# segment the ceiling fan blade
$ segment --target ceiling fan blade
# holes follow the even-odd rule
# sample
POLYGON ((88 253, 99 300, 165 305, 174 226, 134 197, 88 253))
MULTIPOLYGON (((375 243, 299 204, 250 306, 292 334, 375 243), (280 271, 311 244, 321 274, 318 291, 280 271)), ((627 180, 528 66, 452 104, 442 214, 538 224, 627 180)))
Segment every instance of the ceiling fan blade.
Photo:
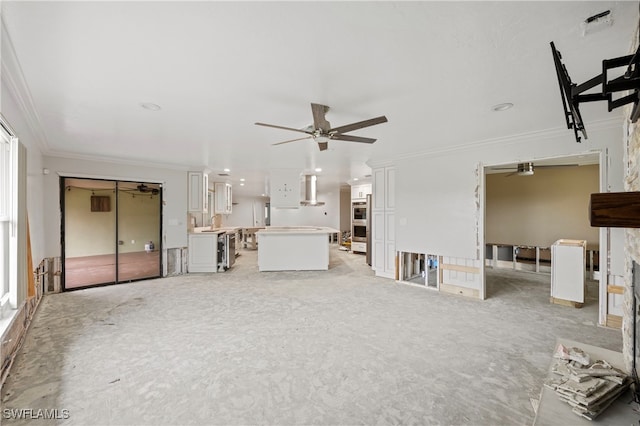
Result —
POLYGON ((254 124, 256 125, 268 127, 286 130, 294 131, 308 134, 312 134, 312 133, 305 130, 275 125, 257 122, 254 124))
POLYGON ((328 142, 318 142, 319 150, 322 151, 327 150, 328 148, 328 142))
POLYGON ((333 140, 338 140, 354 142, 369 143, 374 143, 377 139, 356 136, 340 134, 338 134, 331 136, 332 141, 333 140))
POLYGON ((511 176, 519 174, 517 173, 519 172, 515 171, 504 175, 504 177, 509 177, 511 176))
POLYGON ((559 165, 535 165, 536 170, 537 169, 542 168, 552 168, 571 167, 577 167, 580 165, 578 164, 563 164, 559 165))
POLYGON ((328 131, 331 127, 330 123, 326 120, 325 115, 328 111, 330 107, 323 105, 319 104, 311 103, 311 107, 313 116, 314 124, 315 129, 322 130, 323 133, 328 131))
POLYGON ((489 167, 490 170, 517 170, 517 168, 515 167, 489 167))
POLYGON ((293 140, 288 140, 272 144, 273 145, 277 145, 284 144, 297 141, 311 138, 311 136, 307 136, 307 137, 292 139, 293 140))
POLYGON ((329 130, 330 133, 334 132, 339 133, 346 133, 355 130, 383 123, 388 121, 385 116, 382 116, 374 118, 354 123, 338 127, 329 130))

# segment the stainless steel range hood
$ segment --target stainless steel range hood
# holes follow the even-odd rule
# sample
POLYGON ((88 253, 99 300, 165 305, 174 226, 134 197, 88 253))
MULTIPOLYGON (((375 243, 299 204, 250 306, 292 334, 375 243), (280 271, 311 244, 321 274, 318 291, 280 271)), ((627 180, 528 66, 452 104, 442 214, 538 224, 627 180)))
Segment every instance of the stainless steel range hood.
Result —
POLYGON ((326 203, 317 201, 317 175, 304 175, 304 189, 305 187, 304 196, 304 200, 300 202, 300 206, 321 206, 326 203))

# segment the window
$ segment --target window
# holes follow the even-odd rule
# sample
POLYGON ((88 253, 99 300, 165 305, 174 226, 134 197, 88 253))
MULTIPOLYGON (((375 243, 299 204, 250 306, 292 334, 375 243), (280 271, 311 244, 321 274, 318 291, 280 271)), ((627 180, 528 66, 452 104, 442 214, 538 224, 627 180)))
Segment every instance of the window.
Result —
POLYGON ((0 115, 0 242, 0 318, 4 317, 11 304, 11 291, 16 288, 17 274, 17 229, 16 210, 18 193, 17 188, 18 173, 17 166, 17 153, 18 145, 17 140, 2 117, 0 115))

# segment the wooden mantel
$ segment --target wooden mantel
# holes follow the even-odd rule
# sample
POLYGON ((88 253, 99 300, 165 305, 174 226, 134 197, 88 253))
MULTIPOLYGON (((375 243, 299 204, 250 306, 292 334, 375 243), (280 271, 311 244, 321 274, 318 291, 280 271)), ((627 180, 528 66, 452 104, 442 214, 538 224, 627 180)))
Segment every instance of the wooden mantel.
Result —
POLYGON ((640 192, 609 192, 607 193, 592 193, 590 199, 590 223, 592 227, 611 227, 634 228, 640 228, 640 192))

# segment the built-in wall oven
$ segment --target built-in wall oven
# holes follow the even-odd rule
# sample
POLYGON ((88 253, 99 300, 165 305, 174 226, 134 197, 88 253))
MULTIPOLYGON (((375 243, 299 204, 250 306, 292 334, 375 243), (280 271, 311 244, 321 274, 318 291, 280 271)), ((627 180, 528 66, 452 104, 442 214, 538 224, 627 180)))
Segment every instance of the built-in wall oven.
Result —
POLYGON ((359 223, 355 223, 355 221, 352 225, 352 241, 355 242, 366 242, 367 240, 367 227, 366 222, 361 224, 359 223))
POLYGON ((366 202, 352 202, 352 216, 351 220, 352 224, 352 242, 361 242, 363 243, 367 241, 367 207, 366 202))
POLYGON ((363 221, 366 225, 367 215, 367 206, 366 202, 352 202, 352 221, 354 222, 363 221))

